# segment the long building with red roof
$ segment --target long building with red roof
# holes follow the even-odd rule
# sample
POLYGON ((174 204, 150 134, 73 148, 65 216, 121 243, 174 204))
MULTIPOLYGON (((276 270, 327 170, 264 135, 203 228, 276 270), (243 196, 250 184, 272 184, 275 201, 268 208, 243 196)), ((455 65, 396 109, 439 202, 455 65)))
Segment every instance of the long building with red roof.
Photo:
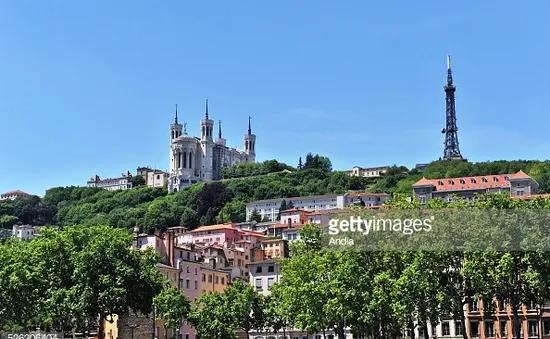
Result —
POLYGON ((518 197, 537 196, 539 184, 531 177, 521 170, 513 174, 505 174, 478 176, 449 178, 431 179, 423 178, 413 185, 413 191, 415 198, 421 202, 426 202, 435 198, 441 198, 445 200, 450 201, 453 195, 458 195, 469 201, 470 201, 478 194, 506 192, 513 197, 518 197))

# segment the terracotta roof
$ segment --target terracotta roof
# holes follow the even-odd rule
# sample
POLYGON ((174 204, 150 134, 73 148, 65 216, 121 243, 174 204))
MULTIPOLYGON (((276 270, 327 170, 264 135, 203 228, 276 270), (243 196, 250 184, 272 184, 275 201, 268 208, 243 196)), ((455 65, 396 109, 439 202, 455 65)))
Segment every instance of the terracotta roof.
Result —
POLYGON ((192 232, 210 231, 215 230, 229 229, 238 231, 238 229, 234 227, 230 224, 217 224, 219 225, 202 226, 196 229, 191 231, 192 232))
POLYGON ((516 173, 511 176, 510 177, 510 178, 517 179, 526 179, 531 178, 531 177, 521 170, 520 171, 516 173))
POLYGON ((5 193, 1 194, 4 196, 5 195, 21 195, 28 196, 29 194, 23 191, 19 190, 12 190, 14 191, 9 191, 5 193))
POLYGON ((270 239, 268 240, 264 240, 263 243, 279 242, 285 241, 282 239, 270 239))
POLYGON ((508 174, 490 175, 467 177, 433 179, 423 178, 412 186, 420 186, 431 185, 435 187, 436 191, 445 191, 468 190, 476 190, 494 188, 504 188, 511 187, 508 180, 511 178, 531 178, 522 171, 515 174, 508 174))
POLYGON ((266 236, 262 233, 254 231, 244 230, 238 230, 242 233, 246 235, 250 235, 260 237, 264 237, 266 236))

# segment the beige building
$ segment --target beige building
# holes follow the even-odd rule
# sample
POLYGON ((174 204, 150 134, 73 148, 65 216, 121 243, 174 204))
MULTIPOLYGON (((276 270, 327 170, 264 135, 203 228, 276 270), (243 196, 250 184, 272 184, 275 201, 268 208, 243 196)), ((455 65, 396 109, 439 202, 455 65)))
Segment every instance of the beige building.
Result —
POLYGON ((98 175, 94 175, 87 183, 87 187, 97 187, 106 189, 111 191, 120 190, 124 190, 132 188, 132 177, 131 172, 127 171, 122 173, 120 177, 114 178, 101 179, 98 175))
POLYGON ((435 198, 440 198, 450 202, 454 194, 462 197, 468 201, 471 201, 478 194, 506 192, 512 197, 519 197, 517 198, 532 196, 538 194, 538 183, 521 170, 514 174, 507 174, 452 178, 430 179, 423 178, 413 185, 413 192, 416 199, 423 203, 435 198))
POLYGON ((4 200, 9 199, 13 200, 19 197, 25 197, 29 196, 29 194, 20 190, 13 190, 15 191, 10 191, 0 195, 0 200, 4 200))
POLYGON ((164 171, 156 169, 153 169, 149 167, 137 167, 137 175, 142 176, 145 181, 145 185, 152 187, 163 187, 167 186, 168 180, 168 173, 164 171))
POLYGON ((346 173, 353 176, 366 177, 379 177, 384 174, 386 173, 390 166, 386 166, 372 167, 363 168, 358 166, 355 166, 350 170, 344 172, 346 173))

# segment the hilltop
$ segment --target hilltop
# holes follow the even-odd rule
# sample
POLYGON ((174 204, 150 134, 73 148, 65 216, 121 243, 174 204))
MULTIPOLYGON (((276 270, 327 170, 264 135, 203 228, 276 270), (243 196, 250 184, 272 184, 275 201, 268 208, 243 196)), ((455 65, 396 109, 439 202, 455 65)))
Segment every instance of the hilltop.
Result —
POLYGON ((202 225, 220 222, 244 222, 246 203, 257 200, 360 191, 391 194, 398 193, 411 194, 413 184, 423 177, 430 179, 469 176, 512 173, 522 170, 539 182, 541 194, 550 192, 550 161, 498 161, 482 163, 439 161, 429 164, 423 172, 400 166, 392 166, 386 174, 378 178, 363 178, 350 176, 341 171, 331 171, 329 158, 320 157, 323 161, 296 169, 273 160, 254 165, 249 164, 227 170, 228 176, 242 176, 238 178, 206 183, 197 183, 177 193, 169 194, 165 188, 140 187, 124 191, 107 191, 99 188, 77 187, 59 187, 48 190, 42 200, 36 196, 0 201, 0 227, 7 228, 18 222, 34 225, 56 225, 63 226, 75 224, 94 225, 108 225, 129 229, 136 227, 145 232, 177 225, 184 225, 192 228, 202 225))

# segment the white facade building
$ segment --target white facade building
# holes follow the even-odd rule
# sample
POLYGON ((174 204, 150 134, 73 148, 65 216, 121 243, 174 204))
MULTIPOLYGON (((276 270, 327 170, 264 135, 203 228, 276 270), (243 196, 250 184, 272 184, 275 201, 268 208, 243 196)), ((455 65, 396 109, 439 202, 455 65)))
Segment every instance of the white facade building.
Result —
POLYGON ((246 205, 246 217, 249 221, 255 209, 263 218, 270 220, 276 220, 279 214, 279 209, 284 199, 288 205, 291 201, 294 208, 317 212, 334 209, 342 209, 355 203, 360 198, 365 204, 365 206, 380 206, 392 196, 384 193, 346 193, 344 194, 333 194, 317 196, 283 198, 262 200, 251 202, 246 205))
POLYGON ((13 228, 12 232, 12 236, 21 240, 26 241, 33 239, 37 234, 35 228, 29 225, 14 225, 13 228))
POLYGON ((353 176, 366 177, 379 177, 386 173, 390 166, 383 166, 373 167, 363 168, 358 166, 354 166, 351 170, 344 171, 349 175, 353 176))
POLYGON ((162 187, 167 186, 168 177, 168 173, 164 171, 157 169, 153 169, 149 167, 137 167, 137 175, 144 177, 145 185, 149 187, 162 187))
POLYGON ((131 172, 127 171, 122 173, 120 177, 114 178, 101 179, 98 175, 94 175, 87 183, 88 187, 97 187, 106 189, 110 191, 120 190, 124 190, 132 188, 132 177, 131 172))
POLYGON ((20 190, 13 190, 15 191, 10 191, 0 195, 0 200, 4 200, 8 199, 13 200, 19 197, 25 197, 29 196, 29 194, 20 190))
POLYGON ((200 138, 188 135, 185 126, 178 123, 177 105, 176 110, 175 122, 170 125, 170 168, 168 182, 169 192, 177 191, 196 182, 205 182, 221 179, 221 169, 245 162, 255 162, 255 156, 256 136, 251 132, 250 116, 248 123, 248 133, 244 135, 244 150, 227 147, 221 132, 221 120, 219 126, 218 138, 214 141, 213 136, 213 127, 214 121, 209 119, 208 106, 208 101, 206 101, 205 119, 200 121, 201 133, 200 138))

